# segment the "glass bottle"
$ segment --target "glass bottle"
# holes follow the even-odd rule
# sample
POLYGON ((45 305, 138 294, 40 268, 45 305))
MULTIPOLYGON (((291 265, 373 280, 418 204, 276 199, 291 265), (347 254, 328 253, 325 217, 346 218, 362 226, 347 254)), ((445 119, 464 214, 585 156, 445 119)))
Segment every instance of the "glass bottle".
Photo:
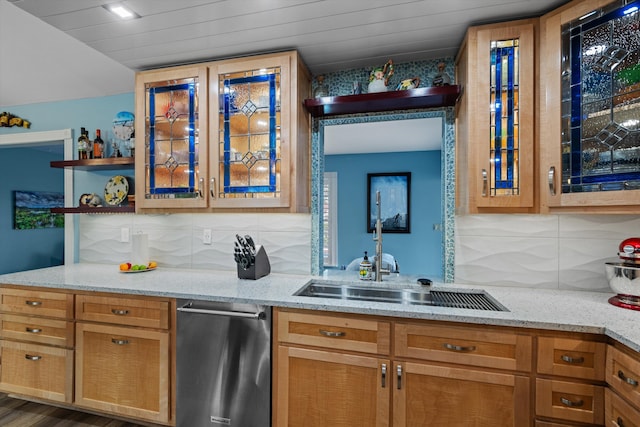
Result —
POLYGON ((101 131, 100 129, 96 129, 96 136, 93 142, 93 158, 97 159, 99 158, 103 158, 104 156, 104 142, 102 138, 101 137, 101 131))
POLYGON ((78 153, 78 158, 82 160, 83 159, 89 159, 89 140, 86 129, 82 126, 81 128, 80 137, 79 135, 77 145, 78 153))
POLYGON ((324 83, 324 77, 323 75, 319 75, 316 79, 317 81, 317 85, 313 92, 314 98, 324 97, 329 96, 329 92, 328 85, 324 83))

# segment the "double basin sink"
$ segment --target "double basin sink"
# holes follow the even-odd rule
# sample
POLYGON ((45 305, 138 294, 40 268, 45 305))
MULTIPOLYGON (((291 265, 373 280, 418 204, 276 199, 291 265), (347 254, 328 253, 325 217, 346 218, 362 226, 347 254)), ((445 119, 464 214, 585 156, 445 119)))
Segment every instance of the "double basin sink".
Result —
POLYGON ((440 289, 436 290, 425 287, 424 289, 405 288, 403 289, 356 285, 348 282, 344 283, 319 280, 312 280, 293 295, 307 297, 376 302, 412 305, 434 306, 495 311, 509 311, 485 291, 454 289, 440 289))

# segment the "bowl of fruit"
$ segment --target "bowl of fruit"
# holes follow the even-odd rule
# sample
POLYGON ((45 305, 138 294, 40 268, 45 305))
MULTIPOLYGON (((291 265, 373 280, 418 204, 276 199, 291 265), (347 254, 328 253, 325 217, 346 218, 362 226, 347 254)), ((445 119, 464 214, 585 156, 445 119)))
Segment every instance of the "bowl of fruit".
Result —
POLYGON ((129 262, 124 262, 119 265, 120 272, 125 273, 137 273, 151 271, 157 269, 157 264, 155 261, 151 261, 147 264, 133 264, 129 262))

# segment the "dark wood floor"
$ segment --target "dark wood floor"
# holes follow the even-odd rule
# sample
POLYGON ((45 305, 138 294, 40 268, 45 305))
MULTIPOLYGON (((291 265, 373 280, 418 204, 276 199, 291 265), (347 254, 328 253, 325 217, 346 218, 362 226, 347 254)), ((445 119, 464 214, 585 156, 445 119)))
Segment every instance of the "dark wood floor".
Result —
POLYGON ((0 426, 5 427, 142 427, 142 425, 133 423, 99 416, 82 412, 26 401, 21 399, 13 398, 4 393, 0 393, 0 426))

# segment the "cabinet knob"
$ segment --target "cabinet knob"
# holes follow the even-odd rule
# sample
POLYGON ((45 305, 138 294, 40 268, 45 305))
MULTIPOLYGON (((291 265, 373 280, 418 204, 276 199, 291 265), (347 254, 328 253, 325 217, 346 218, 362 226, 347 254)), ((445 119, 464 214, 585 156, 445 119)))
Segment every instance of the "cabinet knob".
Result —
POLYGON ((443 346, 446 349, 458 352, 471 352, 476 350, 476 346, 462 346, 446 343, 444 343, 443 346))
POLYGON ((25 359, 28 360, 33 361, 37 361, 42 359, 42 356, 36 355, 25 354, 25 359))
POLYGON ((26 300, 25 303, 27 305, 35 307, 37 306, 41 306, 43 302, 39 301, 26 300))
POLYGON ((556 195, 555 174, 555 166, 550 166, 548 174, 548 178, 549 192, 551 196, 555 196, 556 195))
POLYGON ((626 376, 622 370, 619 370, 618 373, 618 377, 628 384, 634 386, 634 387, 638 386, 638 381, 629 377, 626 376))
POLYGON ((484 168, 482 171, 482 183, 483 181, 482 188, 482 197, 487 197, 488 191, 488 175, 486 170, 484 168))
POLYGON ((582 400, 573 401, 569 399, 563 397, 559 400, 561 400, 561 403, 568 407, 581 407, 584 405, 584 401, 582 400))
POLYGON ((561 356, 561 360, 567 363, 572 364, 580 364, 584 363, 584 357, 572 357, 568 355, 565 354, 561 356))
POLYGON ((346 332, 338 331, 329 331, 322 329, 320 329, 319 332, 321 334, 328 337, 342 337, 346 336, 346 332))

